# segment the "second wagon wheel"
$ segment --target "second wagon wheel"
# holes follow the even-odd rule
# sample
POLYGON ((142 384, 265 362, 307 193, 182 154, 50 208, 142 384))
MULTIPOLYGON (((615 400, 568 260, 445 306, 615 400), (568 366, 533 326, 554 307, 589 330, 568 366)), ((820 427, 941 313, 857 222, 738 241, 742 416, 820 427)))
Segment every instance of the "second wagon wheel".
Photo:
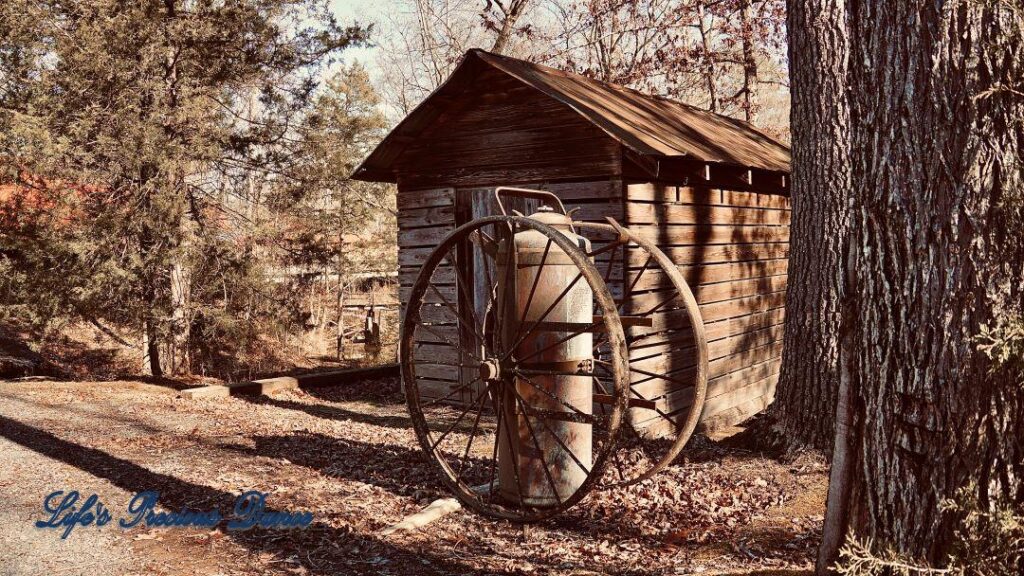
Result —
POLYGON ((440 471, 445 483, 465 506, 487 516, 529 522, 551 516, 574 505, 596 486, 611 453, 626 406, 628 350, 614 300, 595 264, 587 257, 588 242, 573 232, 567 216, 549 213, 535 217, 493 216, 475 220, 456 229, 428 256, 408 296, 400 343, 402 378, 412 421, 420 444, 440 471), (605 343, 601 374, 594 374, 593 341, 599 336, 605 343))
MULTIPOLYGON (((622 450, 613 457, 609 485, 631 484, 649 478, 669 465, 683 449, 697 426, 706 395, 708 372, 708 352, 703 320, 696 300, 682 273, 672 260, 649 239, 609 219, 608 223, 574 222, 575 226, 593 240, 591 255, 599 259, 597 263, 607 283, 617 287, 617 308, 627 328, 630 379, 628 420, 630 424, 623 435, 622 450), (638 449, 644 462, 627 462, 624 451, 631 447, 638 449)), ((606 342, 595 340, 596 370, 599 374, 607 367, 600 358, 606 342)))

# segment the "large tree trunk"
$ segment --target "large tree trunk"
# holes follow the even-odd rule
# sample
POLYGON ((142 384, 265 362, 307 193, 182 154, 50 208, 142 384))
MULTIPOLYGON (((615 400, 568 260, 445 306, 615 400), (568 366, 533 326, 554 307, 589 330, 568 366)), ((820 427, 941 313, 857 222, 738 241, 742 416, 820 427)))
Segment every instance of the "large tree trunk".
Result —
POLYGON ((843 378, 849 390, 850 433, 837 438, 845 456, 834 464, 833 483, 849 490, 841 506, 830 506, 826 515, 824 561, 835 558, 835 545, 850 535, 939 566, 948 561, 958 518, 942 511, 941 502, 955 497, 960 488, 970 488, 984 506, 998 497, 1020 502, 1024 451, 1024 393, 1019 376, 997 368, 979 351, 977 337, 983 326, 1023 305, 1024 255, 1020 230, 1014 228, 1004 200, 1020 190, 1024 107, 1018 85, 1024 76, 1024 40, 1017 6, 1010 2, 966 1, 922 3, 908 0, 850 3, 850 42, 851 158, 853 191, 848 298, 844 301, 843 378))
POLYGON ((849 108, 842 96, 845 92, 848 56, 844 0, 791 0, 788 7, 789 53, 792 82, 792 217, 786 304, 786 328, 780 379, 770 418, 788 448, 810 446, 830 452, 834 436, 834 417, 838 382, 840 278, 841 261, 848 224, 847 205, 850 191, 849 148, 849 108))

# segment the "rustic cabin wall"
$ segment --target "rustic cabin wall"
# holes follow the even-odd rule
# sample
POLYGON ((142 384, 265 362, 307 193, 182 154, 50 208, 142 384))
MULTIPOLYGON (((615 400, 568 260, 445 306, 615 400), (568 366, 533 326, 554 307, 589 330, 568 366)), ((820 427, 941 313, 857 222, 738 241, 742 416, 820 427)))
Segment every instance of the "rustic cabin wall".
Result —
MULTIPOLYGON (((403 319, 411 290, 425 261, 443 238, 455 228, 455 188, 442 188, 409 190, 400 188, 397 197, 398 218, 399 272, 401 315, 403 319)), ((458 383, 457 358, 455 350, 445 339, 454 342, 458 338, 457 319, 454 312, 445 306, 422 307, 423 320, 436 324, 432 329, 437 334, 423 333, 423 338, 417 343, 414 355, 417 361, 416 375, 423 383, 420 394, 426 398, 441 397, 449 393, 458 383)), ((449 263, 436 270, 433 278, 448 301, 457 305, 455 272, 449 263)), ((426 295, 426 302, 444 304, 440 298, 432 292, 426 295)))
POLYGON ((566 105, 496 70, 482 71, 474 84, 472 97, 458 101, 436 119, 402 154, 396 167, 400 186, 405 188, 443 186, 477 187, 519 182, 537 182, 574 179, 579 180, 622 173, 618 143, 566 105))
MULTIPOLYGON (((680 267, 700 306, 709 344, 709 382, 701 426, 709 430, 736 423, 764 409, 774 398, 782 347, 790 214, 789 198, 780 195, 650 183, 630 183, 625 186, 624 216, 629 227, 657 244, 680 267)), ((679 311, 659 312, 651 328, 632 328, 631 367, 684 382, 694 374, 692 339, 684 315, 679 311)), ((634 385, 645 398, 658 398, 659 408, 670 413, 688 408, 692 400, 692 388, 665 393, 674 386, 664 380, 634 373, 634 385)), ((650 273, 640 278, 628 299, 637 310, 649 309, 665 286, 665 279, 650 273)), ((629 281, 643 268, 645 255, 636 249, 629 255, 629 281)))

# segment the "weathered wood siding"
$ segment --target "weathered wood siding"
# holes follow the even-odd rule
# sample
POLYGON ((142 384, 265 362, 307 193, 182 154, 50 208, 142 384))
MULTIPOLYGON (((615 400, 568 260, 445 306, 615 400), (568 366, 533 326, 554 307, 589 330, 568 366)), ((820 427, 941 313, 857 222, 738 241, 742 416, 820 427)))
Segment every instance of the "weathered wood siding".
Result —
MULTIPOLYGON (((782 346, 790 216, 789 198, 779 195, 649 183, 632 183, 625 185, 624 220, 629 227, 655 242, 680 267, 700 306, 709 343, 710 370, 707 397, 702 416, 702 426, 708 430, 736 423, 762 410, 772 401, 778 376, 782 346)), ((680 312, 657 313, 652 328, 632 328, 633 337, 643 336, 631 346, 631 367, 685 381, 694 373, 692 340, 685 315, 680 312)), ((634 385, 647 398, 665 396, 658 401, 661 409, 671 413, 688 408, 692 400, 692 389, 684 389, 664 396, 674 386, 660 379, 634 373, 634 385)), ((649 309, 660 301, 658 289, 664 290, 666 279, 649 271, 639 277, 630 300, 635 311, 649 309)), ((629 255, 629 281, 642 269, 646 255, 637 249, 629 255)))
MULTIPOLYGON (((656 242, 679 266, 699 301, 709 342, 710 378, 702 425, 708 430, 738 422, 764 409, 774 397, 782 346, 789 232, 789 200, 784 196, 646 183, 623 184, 619 179, 561 183, 515 181, 507 185, 550 190, 559 196, 578 220, 602 221, 609 215, 656 242)), ((493 200, 494 185, 402 190, 398 195, 400 295, 403 308, 423 263, 442 238, 458 225, 480 216, 497 213, 493 200)), ((631 347, 631 367, 684 381, 693 374, 692 348, 687 321, 681 312, 658 313, 651 328, 630 328, 632 337, 644 336, 631 347)), ((448 394, 460 379, 458 368, 430 362, 460 363, 450 343, 458 340, 458 325, 445 307, 437 307, 424 312, 443 325, 424 335, 416 350, 418 377, 424 380, 427 397, 438 397, 448 394)), ((658 304, 667 279, 649 269, 633 287, 627 312, 640 312, 658 304)), ((450 303, 479 302, 482 298, 476 285, 460 297, 457 274, 446 265, 435 272, 434 280, 450 303)), ((635 372, 634 384, 645 397, 657 397, 667 382, 635 372)), ((688 408, 691 398, 688 389, 659 399, 659 407, 671 413, 688 408)), ((635 249, 628 256, 629 282, 644 264, 645 253, 635 249)), ((613 295, 620 299, 623 289, 621 264, 615 265, 610 275, 613 295)), ((598 266, 604 271, 607 255, 599 256, 598 266)), ((438 296, 429 293, 428 300, 440 303, 438 296)))
MULTIPOLYGON (((455 228, 455 188, 399 190, 397 198, 398 217, 399 271, 401 315, 403 319, 411 290, 426 260, 443 238, 455 228)), ((421 389, 426 397, 439 397, 448 393, 459 382, 456 368, 437 363, 458 364, 455 350, 445 339, 451 340, 453 334, 457 334, 455 317, 444 307, 425 308, 421 311, 425 319, 443 324, 433 329, 437 334, 421 332, 422 337, 417 344, 413 357, 417 360, 416 373, 421 382, 421 389)), ((433 279, 448 302, 456 303, 455 270, 450 266, 443 266, 436 271, 433 279)), ((435 293, 429 292, 426 297, 427 302, 443 303, 435 293)))

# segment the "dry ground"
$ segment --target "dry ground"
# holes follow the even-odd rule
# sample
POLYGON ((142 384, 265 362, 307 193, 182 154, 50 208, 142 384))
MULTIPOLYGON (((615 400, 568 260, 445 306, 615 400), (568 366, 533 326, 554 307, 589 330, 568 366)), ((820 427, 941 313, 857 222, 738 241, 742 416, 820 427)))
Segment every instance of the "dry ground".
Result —
POLYGON ((827 482, 823 465, 808 456, 784 464, 723 443, 698 440, 682 462, 639 486, 598 493, 558 519, 527 527, 487 520, 460 510, 419 532, 380 537, 377 532, 444 494, 418 447, 394 381, 389 379, 279 395, 271 398, 181 399, 172 388, 137 382, 0 382, 0 576, 28 574, 451 574, 455 573, 798 574, 810 567, 819 532, 827 482), (279 510, 312 510, 315 524, 304 530, 122 529, 115 524, 134 492, 159 489, 163 506, 168 510, 221 508, 226 514, 238 493, 253 489, 270 492, 268 505, 279 510), (55 489, 97 493, 116 520, 105 526, 78 527, 63 541, 57 531, 36 528, 44 497, 55 489))

